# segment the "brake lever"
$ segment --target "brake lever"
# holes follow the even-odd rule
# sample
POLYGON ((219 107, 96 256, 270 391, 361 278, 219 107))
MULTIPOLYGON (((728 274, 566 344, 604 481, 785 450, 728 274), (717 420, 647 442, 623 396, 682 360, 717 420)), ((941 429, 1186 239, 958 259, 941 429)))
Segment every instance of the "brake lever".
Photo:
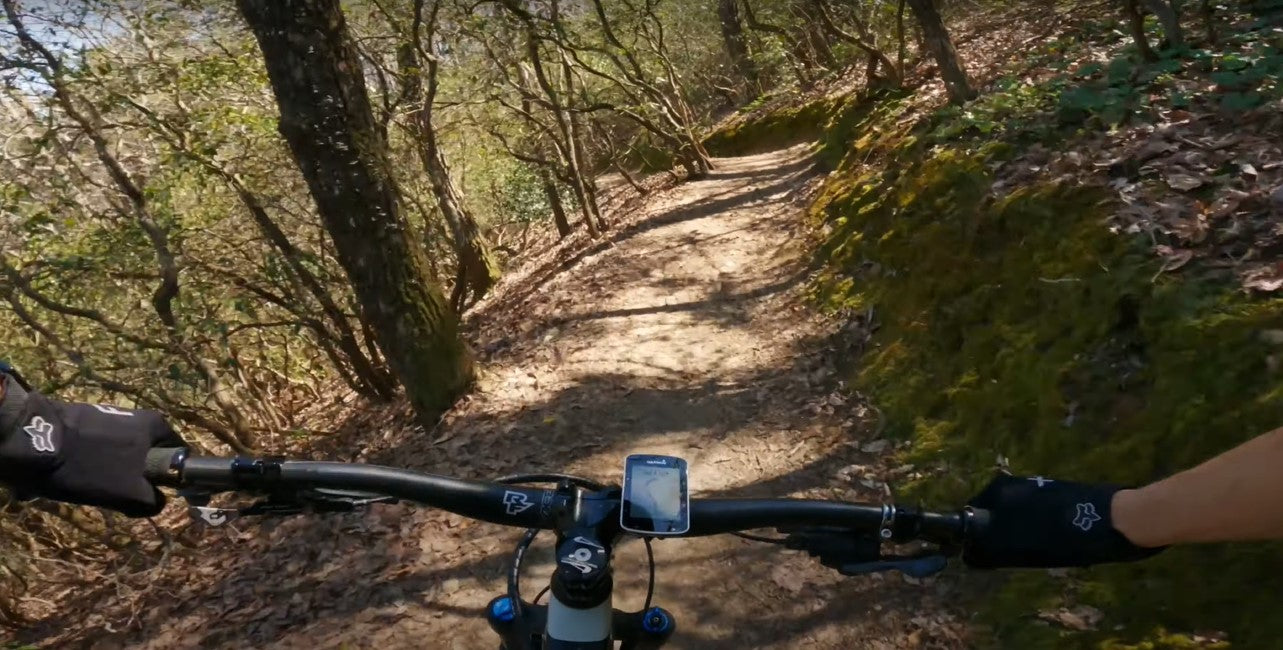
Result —
POLYGON ((878 537, 839 527, 811 527, 796 529, 780 529, 786 535, 785 546, 790 549, 806 551, 809 555, 820 560, 821 564, 834 569, 843 575, 854 576, 894 570, 914 578, 924 578, 939 573, 948 565, 943 550, 934 550, 908 556, 886 555, 882 553, 882 540, 878 537))
POLYGON ((241 512, 237 509, 216 508, 207 506, 189 506, 188 511, 189 517, 194 520, 210 527, 218 527, 228 523, 233 520, 239 518, 241 512))
POLYGON ((209 504, 214 494, 211 490, 200 488, 181 488, 177 493, 188 505, 187 509, 189 517, 193 520, 211 527, 217 527, 226 524, 240 516, 240 510, 233 508, 224 508, 210 507, 209 504))
POLYGON ((399 498, 376 493, 322 488, 314 488, 298 491, 294 495, 304 497, 303 502, 309 506, 311 512, 350 512, 376 504, 394 504, 399 502, 399 498))
POLYGON ((237 508, 217 508, 207 506, 210 494, 195 492, 186 495, 190 505, 188 511, 191 518, 212 527, 218 527, 240 518, 250 516, 285 516, 307 513, 353 512, 378 503, 397 503, 399 498, 366 492, 314 488, 273 494, 248 506, 237 508))
POLYGON ((851 576, 865 575, 893 570, 913 578, 922 579, 938 574, 947 567, 947 560, 945 556, 933 553, 927 553, 921 555, 904 557, 896 556, 886 556, 878 560, 871 562, 848 564, 833 567, 842 575, 851 576))

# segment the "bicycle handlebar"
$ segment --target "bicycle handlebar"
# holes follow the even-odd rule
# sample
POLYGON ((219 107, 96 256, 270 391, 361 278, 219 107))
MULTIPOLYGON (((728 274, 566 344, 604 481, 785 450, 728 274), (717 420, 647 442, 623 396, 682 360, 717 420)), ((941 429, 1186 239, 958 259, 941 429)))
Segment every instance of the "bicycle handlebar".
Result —
MULTIPOLYGON (((376 465, 329 462, 187 456, 186 449, 153 449, 148 455, 144 476, 158 486, 256 490, 322 488, 370 492, 415 502, 494 524, 549 530, 556 527, 555 515, 572 497, 554 490, 527 488, 497 483, 473 481, 376 465)), ((970 510, 945 514, 883 506, 805 499, 691 498, 691 529, 683 536, 704 536, 762 528, 831 527, 867 531, 895 541, 918 539, 944 544, 961 542, 988 519, 986 512, 970 510)))
POLYGON ((148 455, 144 476, 154 484, 172 487, 198 487, 216 489, 324 488, 370 492, 415 502, 449 511, 466 517, 503 525, 545 529, 553 528, 552 514, 556 496, 554 490, 526 488, 502 484, 464 480, 383 466, 319 461, 271 461, 245 458, 189 457, 184 449, 152 449, 148 455))

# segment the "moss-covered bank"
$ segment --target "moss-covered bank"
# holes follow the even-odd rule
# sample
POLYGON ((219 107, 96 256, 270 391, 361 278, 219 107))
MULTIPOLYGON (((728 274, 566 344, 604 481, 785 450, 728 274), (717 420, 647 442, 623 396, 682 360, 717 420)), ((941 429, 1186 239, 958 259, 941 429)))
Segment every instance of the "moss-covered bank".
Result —
MULTIPOLYGON (((854 374, 854 385, 868 393, 885 413, 889 434, 912 441, 903 460, 933 471, 906 490, 930 503, 958 503, 989 479, 997 456, 1008 458, 1013 471, 1123 483, 1144 482, 1191 465, 1283 422, 1283 376, 1277 370, 1277 330, 1283 329, 1283 301, 1252 299, 1222 270, 1193 267, 1161 276, 1148 239, 1111 233, 1103 221, 1115 208, 1102 190, 1048 183, 1032 184, 1000 196, 993 194, 992 162, 1017 150, 1021 143, 984 144, 942 140, 938 123, 905 124, 895 119, 897 99, 824 107, 829 118, 820 137, 822 165, 834 170, 810 214, 829 232, 819 252, 828 268, 814 288, 815 299, 830 310, 872 311, 879 327, 854 374)), ((1015 648, 1067 647, 1162 648, 1193 647, 1189 636, 1165 631, 1225 630, 1235 648, 1283 647, 1283 621, 1276 614, 1283 599, 1281 547, 1259 544, 1175 549, 1140 565, 1095 568, 1057 579, 1039 572, 1012 573, 1001 589, 974 600, 995 646, 1015 648), (1096 606, 1108 615, 1099 632, 1072 632, 1036 622, 1037 610, 1072 602, 1096 606)))
POLYGON ((777 150, 805 142, 817 141, 824 137, 827 125, 833 112, 844 104, 846 98, 838 96, 818 98, 804 103, 787 105, 773 110, 761 110, 747 109, 705 138, 703 144, 712 155, 722 157, 742 156, 777 150))

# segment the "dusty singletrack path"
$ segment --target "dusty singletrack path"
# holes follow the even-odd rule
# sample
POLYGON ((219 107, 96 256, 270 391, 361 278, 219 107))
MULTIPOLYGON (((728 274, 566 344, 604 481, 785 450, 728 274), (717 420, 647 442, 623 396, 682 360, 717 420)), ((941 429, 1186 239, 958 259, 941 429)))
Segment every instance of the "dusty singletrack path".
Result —
MULTIPOLYGON (((551 274, 515 276, 500 290, 521 296, 481 317, 477 344, 486 356, 479 387, 433 432, 370 434, 364 460, 478 478, 519 471, 554 470, 618 481, 623 456, 637 451, 673 454, 688 458, 695 495, 794 496, 879 500, 882 492, 851 478, 850 465, 877 462, 859 449, 868 428, 837 390, 830 336, 834 329, 804 305, 807 247, 798 195, 814 176, 804 148, 756 156, 719 160, 711 178, 676 186, 648 198, 638 216, 605 234, 605 241, 551 274)), ((142 647, 398 648, 493 649, 498 645, 480 614, 486 602, 504 589, 504 569, 519 533, 439 512, 397 505, 342 519, 286 521, 264 534, 245 524, 224 542, 235 545, 238 558, 217 568, 228 575, 143 615, 146 637, 129 640, 142 647)), ((657 541, 657 603, 676 613, 674 648, 868 648, 965 647, 965 625, 946 604, 954 587, 946 580, 909 585, 899 575, 845 578, 794 552, 723 535, 717 538, 657 541)), ((616 607, 640 608, 646 580, 644 548, 636 541, 622 543, 615 556, 616 607)), ((532 598, 551 572, 549 534, 527 560, 524 594, 532 598)))

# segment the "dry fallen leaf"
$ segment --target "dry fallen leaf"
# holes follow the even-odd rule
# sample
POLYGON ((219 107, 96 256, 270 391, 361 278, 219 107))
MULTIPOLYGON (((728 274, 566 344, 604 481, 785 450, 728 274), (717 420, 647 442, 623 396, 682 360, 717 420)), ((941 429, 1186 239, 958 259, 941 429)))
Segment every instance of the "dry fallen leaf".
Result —
POLYGON ((1058 624, 1069 629, 1080 631, 1094 630, 1096 626, 1103 618, 1103 613, 1098 609, 1085 605, 1078 605, 1071 609, 1063 608, 1056 610, 1043 610, 1039 612, 1038 617, 1043 620, 1058 624))
POLYGON ((785 564, 779 564, 772 569, 771 574, 772 580, 781 588, 791 593, 796 594, 800 592, 804 587, 805 581, 804 577, 794 568, 785 564))
POLYGON ((1246 199, 1250 198, 1252 194, 1231 188, 1227 188, 1225 192, 1214 201, 1208 209, 1207 218, 1216 219, 1226 217, 1238 210, 1241 203, 1246 199))
POLYGON ((847 481, 854 481, 867 475, 869 471, 868 466, 862 465, 848 465, 837 472, 837 478, 847 481))
POLYGON ((1283 273, 1275 266, 1266 266, 1250 270, 1243 275, 1243 288, 1266 292, 1273 292, 1283 288, 1283 273))
POLYGON ((1165 174, 1164 179, 1168 185, 1174 189, 1181 191, 1190 191, 1201 187, 1207 183, 1206 179, 1179 172, 1165 174))
POLYGON ((1271 292, 1276 291, 1283 287, 1283 278, 1275 277, 1271 278, 1257 278, 1244 283, 1245 288, 1254 289, 1265 292, 1271 292))
POLYGON ((1189 262, 1194 257, 1194 251, 1186 249, 1174 249, 1168 246, 1160 245, 1155 248, 1156 252, 1165 260, 1162 265, 1152 278, 1151 282, 1155 280, 1161 274, 1179 269, 1189 262))
POLYGON ((860 448, 862 452, 873 454, 880 453, 886 450, 890 446, 890 441, 883 439, 879 439, 864 444, 860 448))
POLYGON ((1140 150, 1136 152, 1135 156, 1138 161, 1142 163, 1147 162, 1162 155, 1170 152, 1176 150, 1177 146, 1173 143, 1165 141, 1160 138, 1156 138, 1143 145, 1140 150))

